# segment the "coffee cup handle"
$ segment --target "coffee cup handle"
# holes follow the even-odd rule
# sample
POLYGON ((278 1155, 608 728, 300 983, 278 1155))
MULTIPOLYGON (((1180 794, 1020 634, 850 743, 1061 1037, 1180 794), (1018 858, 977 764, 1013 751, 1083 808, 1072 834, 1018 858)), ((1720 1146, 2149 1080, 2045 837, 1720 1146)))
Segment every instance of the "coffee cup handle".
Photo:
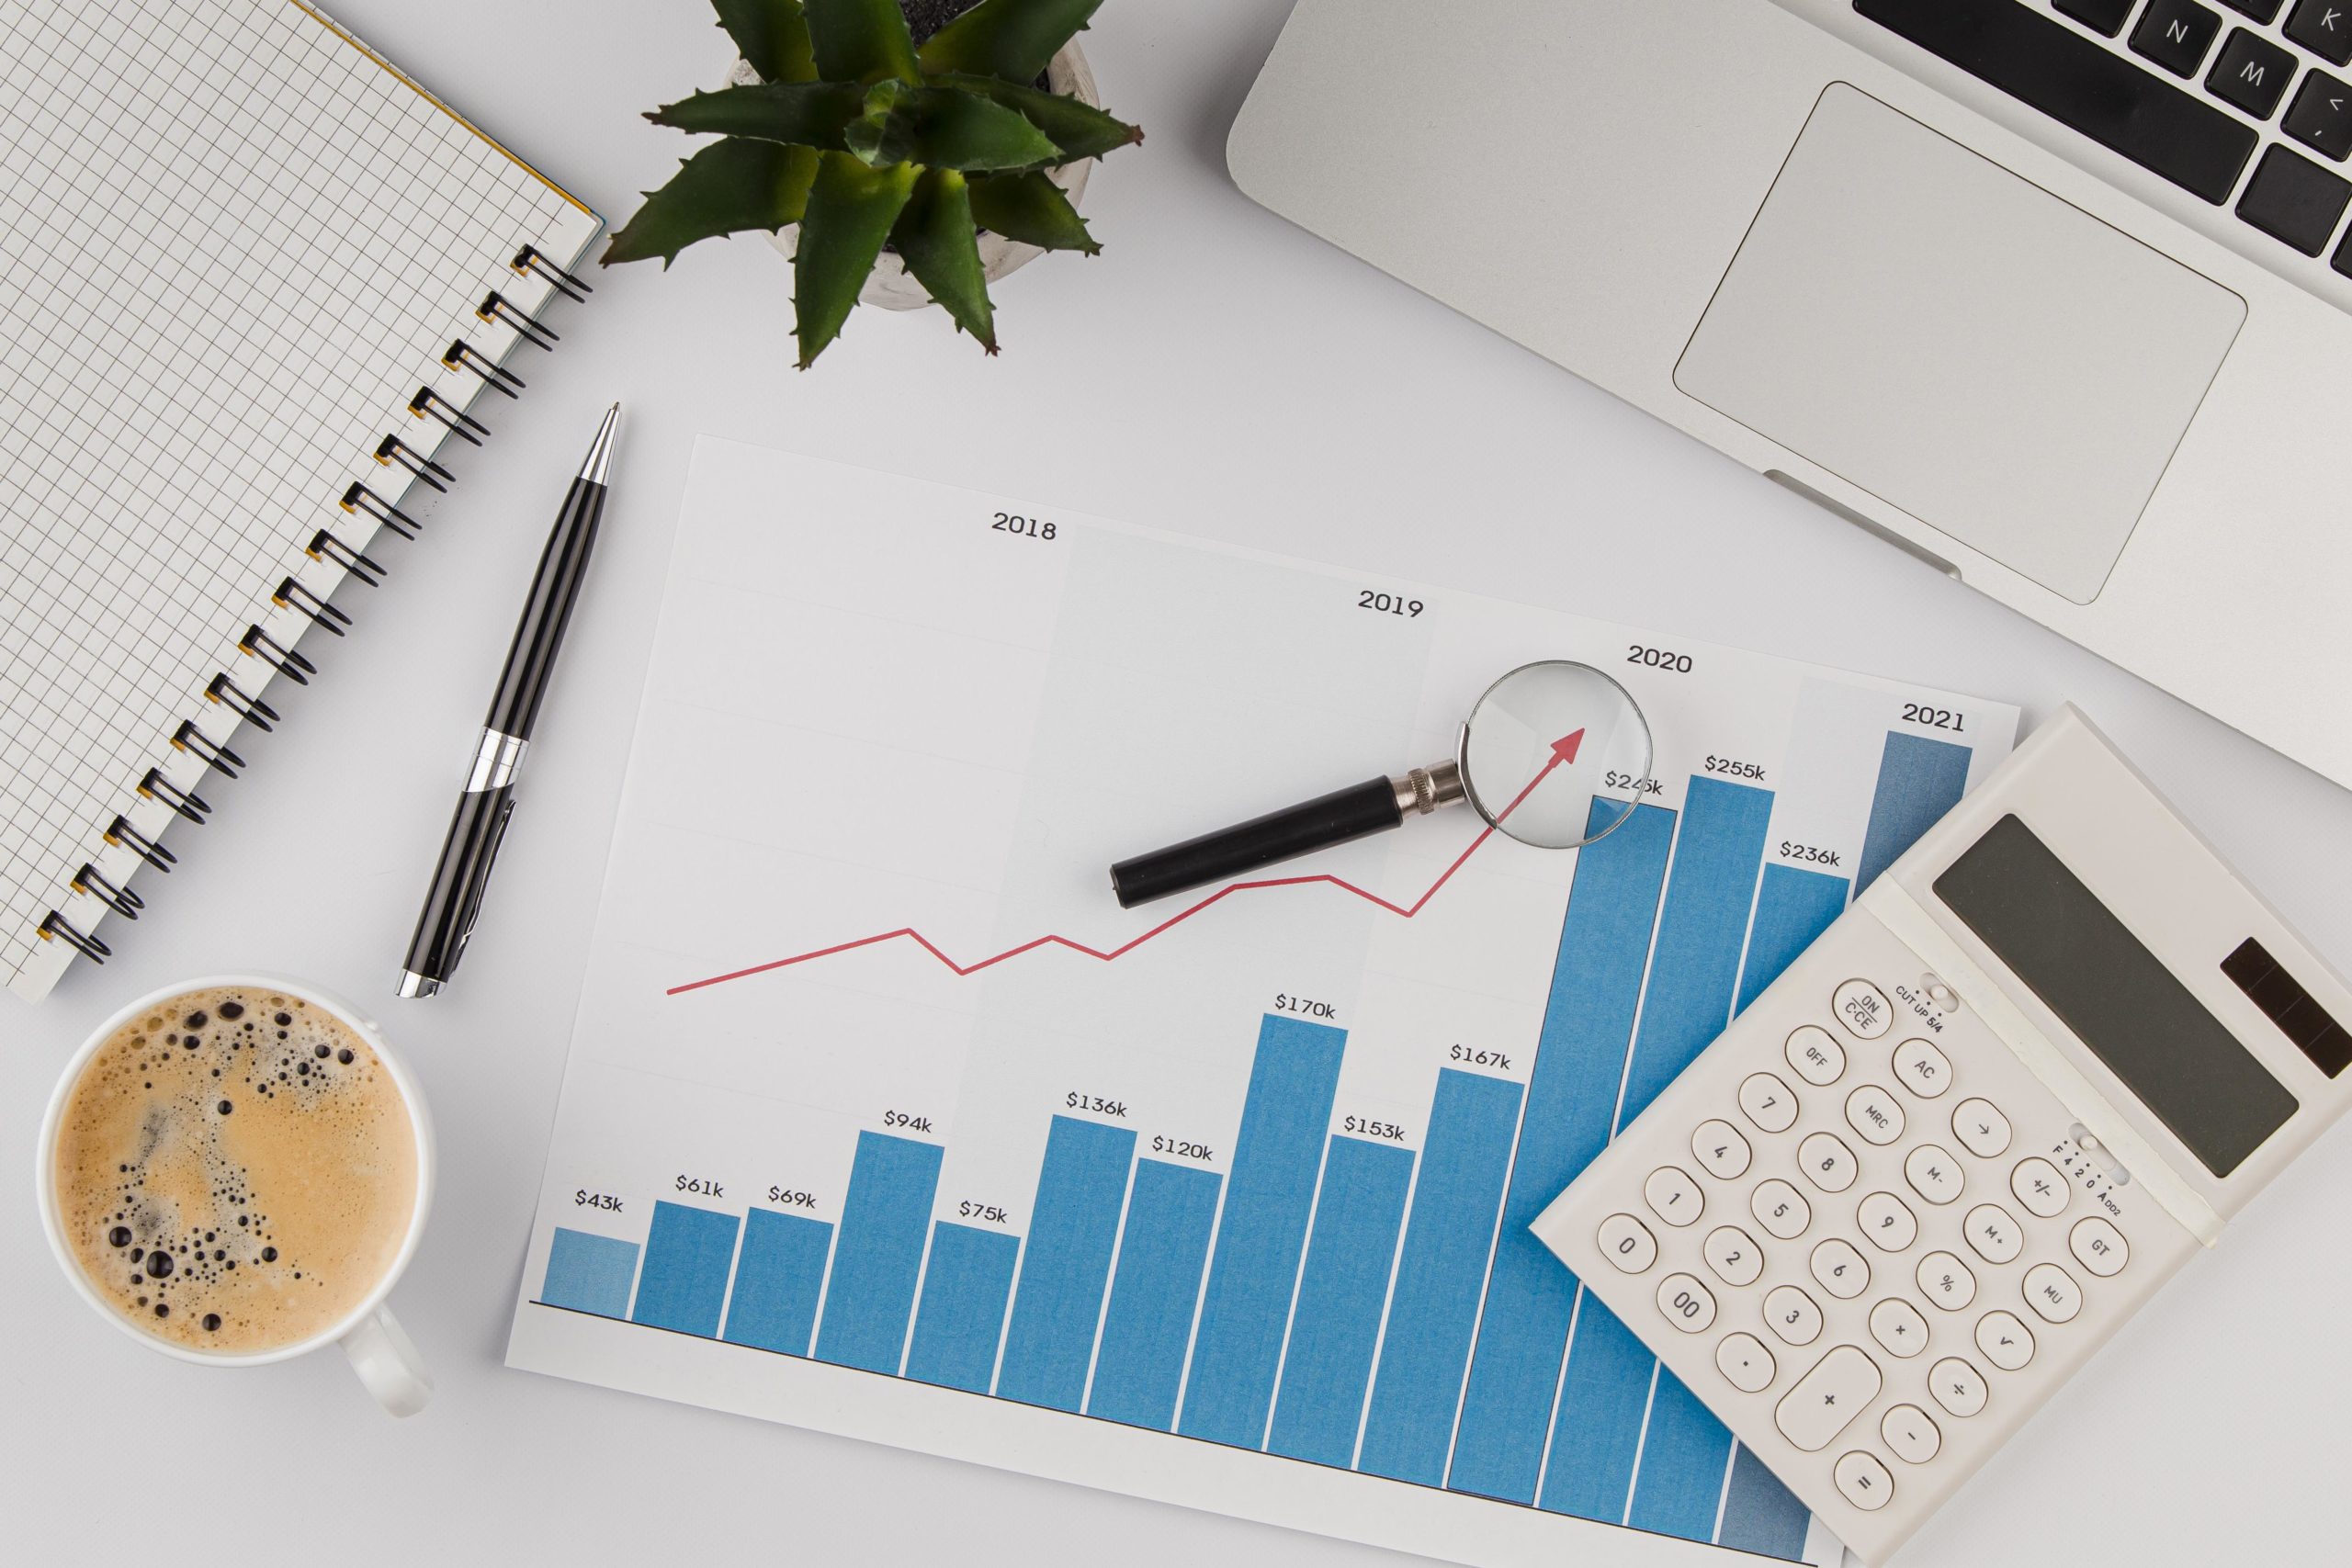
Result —
POLYGON ((401 1418, 422 1411, 432 1396, 434 1383, 415 1346, 387 1307, 379 1306, 341 1339, 342 1347, 362 1382, 389 1414, 401 1418))

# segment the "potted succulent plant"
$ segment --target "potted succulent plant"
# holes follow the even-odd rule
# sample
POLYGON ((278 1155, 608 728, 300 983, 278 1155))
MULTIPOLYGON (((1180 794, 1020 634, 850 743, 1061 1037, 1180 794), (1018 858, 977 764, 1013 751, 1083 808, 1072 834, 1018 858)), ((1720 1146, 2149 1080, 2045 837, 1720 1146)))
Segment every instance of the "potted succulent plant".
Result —
POLYGON ((1100 251, 1075 208, 1091 161, 1143 135, 1102 109, 1075 39, 1102 0, 713 0, 719 21, 743 59, 733 82, 650 113, 655 123, 721 138, 689 158, 611 239, 605 265, 661 256, 665 268, 687 244, 735 232, 767 230, 791 249, 798 364, 805 369, 835 338, 860 296, 895 306, 935 301, 991 355, 998 350, 988 284, 1045 250, 1100 251), (909 16, 926 24, 919 39, 909 16))

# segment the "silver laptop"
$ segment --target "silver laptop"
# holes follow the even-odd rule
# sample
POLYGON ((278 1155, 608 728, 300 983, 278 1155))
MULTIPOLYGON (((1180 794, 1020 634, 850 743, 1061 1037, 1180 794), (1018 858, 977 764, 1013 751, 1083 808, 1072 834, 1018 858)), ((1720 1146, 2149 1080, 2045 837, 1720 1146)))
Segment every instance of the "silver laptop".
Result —
POLYGON ((1231 171, 1253 198, 2344 784, 2352 778, 2352 0, 1301 0, 1231 132, 1231 171))

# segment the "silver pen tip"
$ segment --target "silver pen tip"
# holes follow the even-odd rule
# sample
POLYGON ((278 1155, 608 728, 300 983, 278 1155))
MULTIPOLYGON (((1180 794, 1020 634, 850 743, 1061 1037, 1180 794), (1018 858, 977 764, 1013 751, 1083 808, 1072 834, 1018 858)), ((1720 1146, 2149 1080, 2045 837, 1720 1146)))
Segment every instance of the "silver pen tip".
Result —
POLYGON ((578 476, 581 479, 599 484, 606 484, 621 408, 616 400, 608 411, 600 425, 578 476))
POLYGON ((395 994, 401 998, 431 997, 437 994, 441 987, 441 981, 402 969, 395 994))

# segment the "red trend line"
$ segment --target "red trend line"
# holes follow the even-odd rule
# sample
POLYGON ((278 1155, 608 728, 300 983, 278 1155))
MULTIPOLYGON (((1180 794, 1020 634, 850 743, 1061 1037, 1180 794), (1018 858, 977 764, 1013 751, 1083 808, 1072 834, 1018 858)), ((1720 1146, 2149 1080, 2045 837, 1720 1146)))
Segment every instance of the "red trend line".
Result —
MULTIPOLYGON (((1400 905, 1329 873, 1234 882, 1117 946, 1103 951, 1058 934, 1046 934, 967 964, 959 964, 914 928, 905 927, 671 987, 664 994, 674 996, 901 939, 911 941, 958 976, 967 976, 1042 947, 1058 946, 1103 962, 1114 961, 1233 895, 1255 890, 1324 884, 1335 886, 1404 919, 1415 917, 1498 829, 1492 824, 1482 829, 1465 848, 1410 905, 1400 905)), ((1498 823, 1510 816, 1561 763, 1573 761, 1584 732, 1580 729, 1556 742, 1547 761, 1496 818, 1498 823)))

